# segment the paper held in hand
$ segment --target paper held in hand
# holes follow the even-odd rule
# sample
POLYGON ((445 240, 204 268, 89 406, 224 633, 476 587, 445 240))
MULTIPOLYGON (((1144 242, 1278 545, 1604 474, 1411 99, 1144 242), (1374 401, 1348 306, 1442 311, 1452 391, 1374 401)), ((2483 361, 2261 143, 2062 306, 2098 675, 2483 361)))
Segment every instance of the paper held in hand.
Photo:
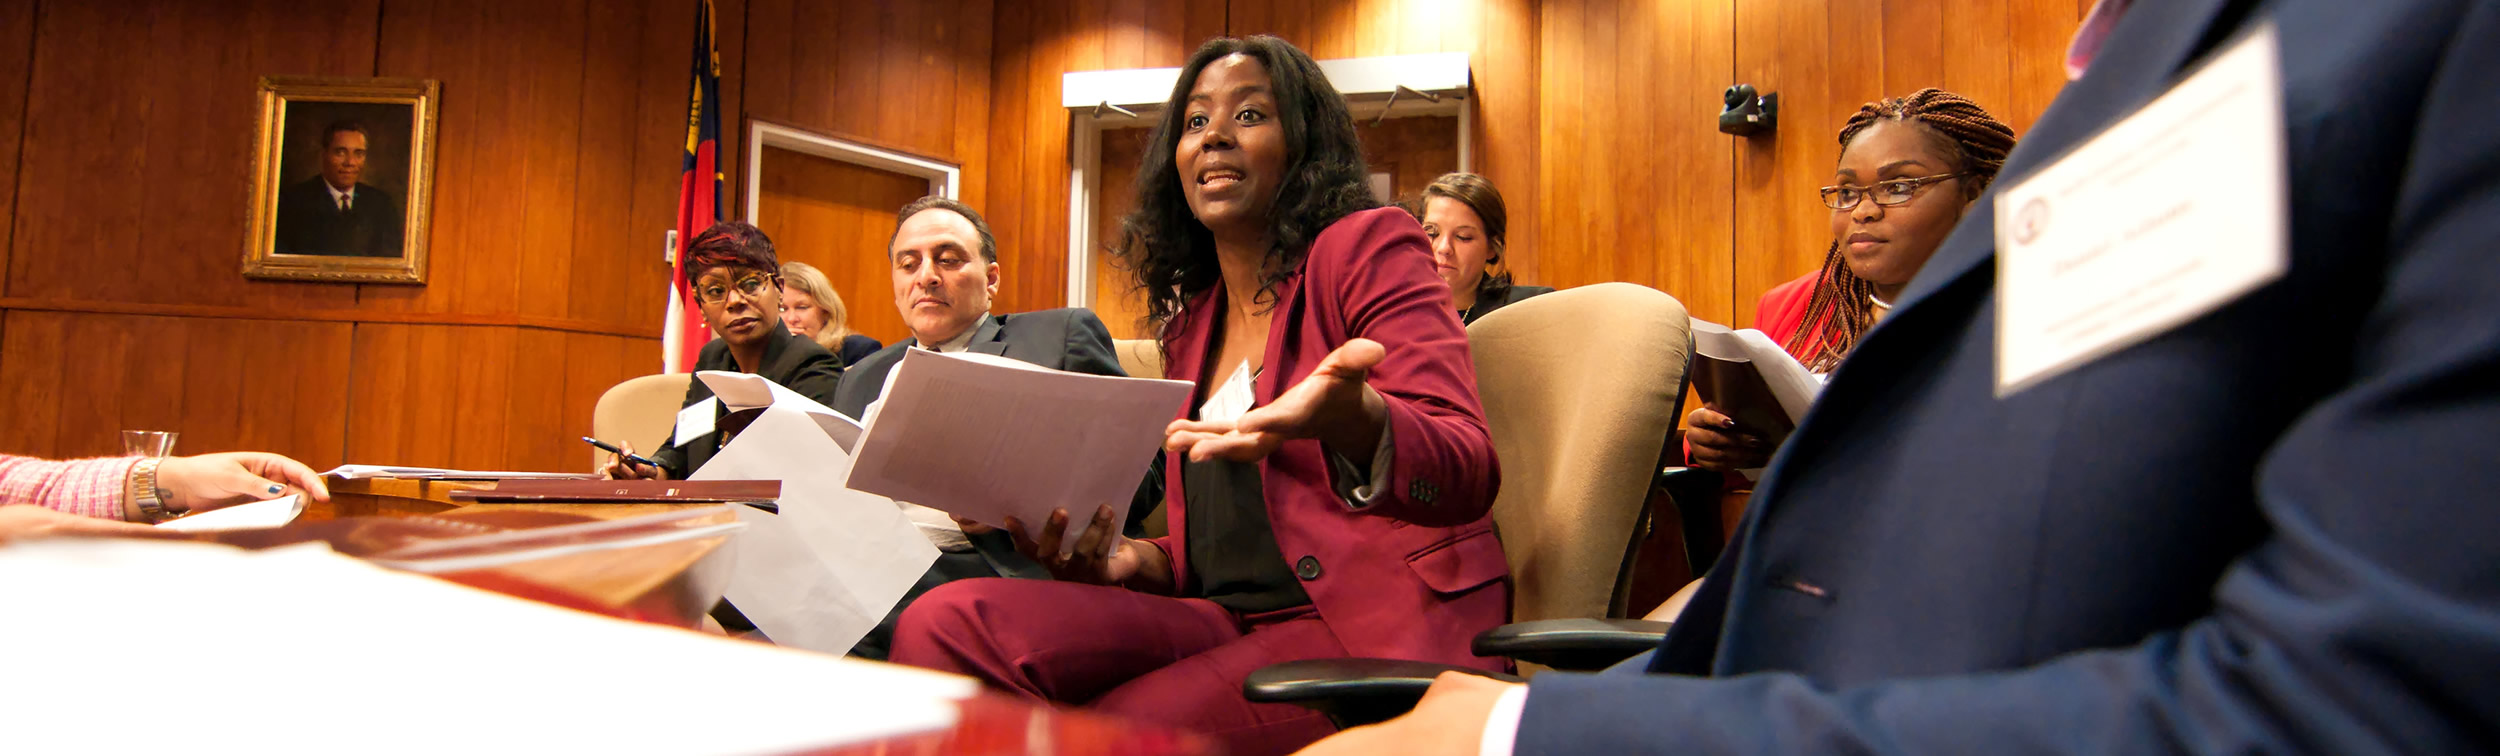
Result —
MULTIPOLYGON (((1047 369, 1003 357, 973 353, 942 354, 914 348, 893 369, 879 405, 870 415, 846 481, 849 488, 941 510, 962 518, 1000 526, 1011 515, 1037 533, 1053 509, 1067 509, 1073 536, 1099 506, 1111 505, 1115 523, 1124 522, 1135 491, 1163 441, 1164 431, 1194 390, 1189 382, 1090 375, 1047 369)), ((1062 554, 1072 552, 1077 538, 1062 541, 1062 554)))
POLYGON ((777 514, 741 505, 735 511, 748 528, 741 536, 724 597, 777 644, 832 654, 845 653, 886 615, 935 560, 939 552, 888 498, 847 490, 841 483, 851 458, 840 439, 857 437, 858 427, 833 410, 758 376, 705 370, 696 375, 732 410, 756 414, 691 480, 774 480, 782 483, 777 514))
MULTIPOLYGON (((1769 337, 1756 329, 1733 330, 1718 324, 1697 320, 1691 322, 1695 346, 1692 381, 1702 401, 1734 420, 1741 429, 1759 436, 1775 449, 1796 426, 1821 390, 1822 382, 1769 337)), ((1759 471, 1746 471, 1751 478, 1759 471)))

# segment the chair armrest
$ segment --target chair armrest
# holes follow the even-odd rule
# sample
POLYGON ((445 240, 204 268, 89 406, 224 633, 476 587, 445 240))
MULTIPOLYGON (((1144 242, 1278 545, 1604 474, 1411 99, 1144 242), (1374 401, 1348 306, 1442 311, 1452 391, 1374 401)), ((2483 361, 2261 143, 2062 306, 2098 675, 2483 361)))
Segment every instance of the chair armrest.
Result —
POLYGON ((1592 671, 1605 668, 1644 651, 1656 649, 1673 623, 1629 619, 1572 618, 1512 623, 1494 628, 1478 635, 1472 643, 1472 651, 1479 656, 1502 656, 1568 671, 1592 671))
POLYGON ((1470 673, 1508 682, 1523 682, 1522 678, 1470 668, 1427 662, 1371 658, 1328 658, 1277 663, 1252 672, 1243 683, 1244 698, 1256 703, 1289 703, 1325 713, 1342 728, 1384 721, 1410 711, 1439 674, 1450 671, 1470 673))

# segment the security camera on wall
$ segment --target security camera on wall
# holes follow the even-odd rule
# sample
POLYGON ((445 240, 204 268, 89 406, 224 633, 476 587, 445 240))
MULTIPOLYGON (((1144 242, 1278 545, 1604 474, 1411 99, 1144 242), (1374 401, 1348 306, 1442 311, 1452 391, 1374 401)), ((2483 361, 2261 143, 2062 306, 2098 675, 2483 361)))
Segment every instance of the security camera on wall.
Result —
POLYGON ((1744 137, 1771 133, 1776 128, 1777 94, 1757 94, 1756 88, 1749 84, 1738 84, 1726 90, 1723 97, 1725 108, 1718 118, 1718 130, 1723 133, 1744 137))

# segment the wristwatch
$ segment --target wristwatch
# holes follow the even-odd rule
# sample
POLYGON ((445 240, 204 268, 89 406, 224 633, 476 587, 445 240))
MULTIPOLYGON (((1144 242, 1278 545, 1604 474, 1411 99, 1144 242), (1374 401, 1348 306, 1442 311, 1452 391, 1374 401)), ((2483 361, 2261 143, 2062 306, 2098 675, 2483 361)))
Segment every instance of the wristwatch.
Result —
POLYGON ((137 504, 143 518, 150 523, 157 523, 171 519, 181 513, 169 511, 165 505, 170 493, 157 485, 156 473, 163 458, 148 458, 140 461, 133 467, 129 480, 128 496, 137 504))

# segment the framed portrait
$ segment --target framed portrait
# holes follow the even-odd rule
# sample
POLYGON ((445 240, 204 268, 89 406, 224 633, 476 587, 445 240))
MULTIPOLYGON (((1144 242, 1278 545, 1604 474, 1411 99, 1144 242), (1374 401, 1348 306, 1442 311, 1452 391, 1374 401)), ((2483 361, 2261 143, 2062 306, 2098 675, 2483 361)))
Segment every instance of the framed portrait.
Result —
POLYGON ((435 80, 386 78, 271 76, 259 80, 259 112, 244 271, 248 277, 353 282, 422 284, 426 281, 428 226, 439 83, 435 80))

